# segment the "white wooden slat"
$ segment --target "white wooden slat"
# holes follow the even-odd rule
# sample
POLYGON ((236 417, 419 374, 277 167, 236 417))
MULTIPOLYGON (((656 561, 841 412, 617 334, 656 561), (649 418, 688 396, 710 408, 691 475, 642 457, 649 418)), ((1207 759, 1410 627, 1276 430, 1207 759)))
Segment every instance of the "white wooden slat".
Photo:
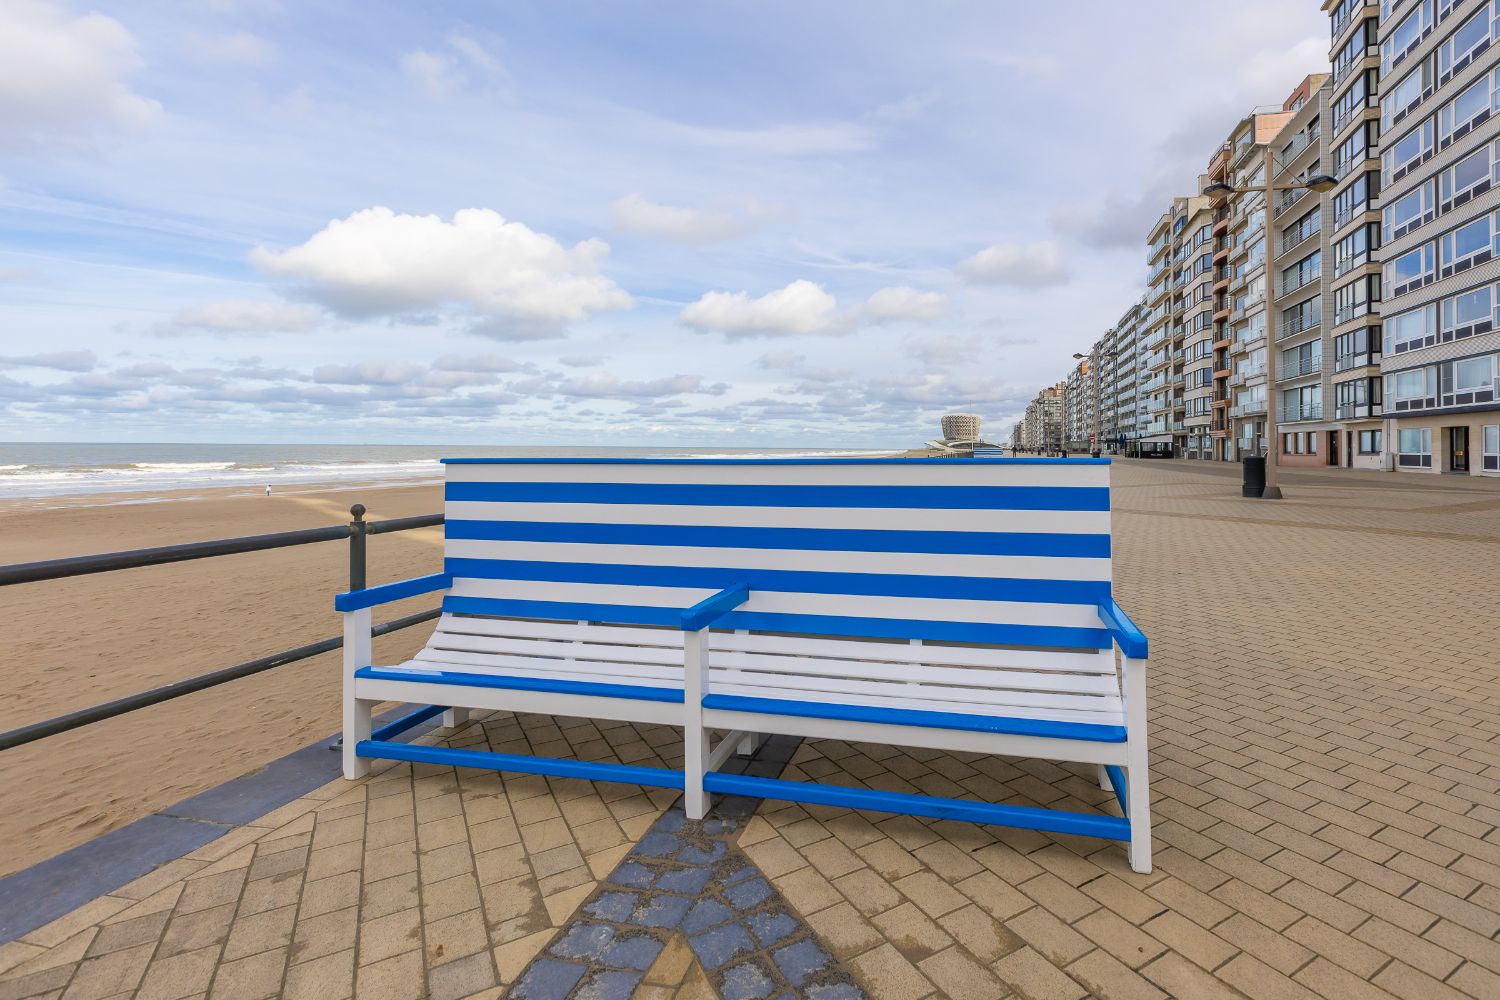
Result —
MULTIPOLYGON (((1064 709, 1030 708, 1023 711, 996 712, 985 706, 961 702, 927 702, 851 693, 840 699, 839 703, 879 708, 936 711, 978 716, 1075 722, 1100 725, 1123 725, 1123 716, 1117 713, 1072 711, 1064 709)), ((803 692, 791 691, 779 691, 728 681, 711 685, 710 694, 718 694, 800 701, 808 700, 803 692)), ((882 737, 871 735, 876 741, 882 737)))
POLYGON ((1063 652, 988 646, 946 645, 928 642, 916 647, 904 642, 796 636, 783 634, 715 632, 713 636, 713 648, 788 655, 826 656, 831 658, 872 659, 909 663, 928 663, 963 666, 984 666, 1116 675, 1117 670, 1112 650, 1102 650, 1096 653, 1063 652))
POLYGON ((752 507, 479 501, 447 501, 444 512, 448 520, 473 520, 535 522, 883 530, 1085 534, 1109 534, 1110 520, 1109 511, 1078 511, 979 509, 841 508, 791 507, 752 507))
MULTIPOLYGON (((960 668, 881 662, 870 659, 832 659, 799 655, 793 656, 714 649, 711 664, 727 669, 974 687, 1100 695, 1118 695, 1116 678, 1106 675, 994 669, 987 666, 960 668)), ((681 665, 683 653, 679 649, 483 636, 470 636, 441 633, 428 642, 427 651, 437 650, 503 654, 516 657, 575 658, 584 660, 633 664, 681 665)), ((878 648, 866 652, 878 655, 878 648)))
MULTIPOLYGON (((737 610, 747 612, 959 622, 977 624, 1014 624, 1101 629, 1096 607, 1083 605, 893 597, 834 594, 803 594, 752 590, 748 601, 737 610)), ((594 603, 662 608, 683 610, 718 592, 713 589, 456 578, 450 591, 451 596, 519 600, 594 603)))
MULTIPOLYGON (((954 646, 930 643, 915 648, 904 642, 739 632, 712 634, 713 648, 782 655, 802 655, 850 659, 870 659, 903 663, 924 663, 1117 675, 1113 650, 1084 653, 978 646, 954 646)), ((439 633, 527 637, 558 640, 651 645, 681 651, 683 641, 680 629, 592 624, 584 627, 572 622, 552 622, 518 619, 444 615, 439 624, 439 633)))
POLYGON ((690 546, 505 541, 449 538, 445 542, 445 555, 450 558, 495 559, 592 564, 703 567, 828 572, 1019 579, 1109 581, 1111 573, 1109 558, 803 550, 690 546))
POLYGON ((769 482, 785 485, 957 486, 1109 486, 1109 465, 1041 464, 990 464, 975 461, 934 464, 778 464, 774 465, 628 464, 577 464, 551 463, 544 465, 452 464, 445 466, 448 482, 534 482, 764 485, 769 482))
MULTIPOLYGON (((1018 692, 944 688, 936 685, 900 685, 783 675, 755 675, 744 672, 710 669, 710 693, 892 708, 1036 718, 1061 718, 1107 725, 1118 724, 1124 713, 1120 698, 1085 697, 1018 692), (759 683, 762 678, 773 678, 775 683, 759 683)), ((682 671, 643 666, 638 673, 623 672, 621 664, 551 661, 493 655, 425 653, 416 659, 388 669, 410 674, 414 681, 432 673, 459 672, 493 676, 656 687, 682 687, 682 671)))

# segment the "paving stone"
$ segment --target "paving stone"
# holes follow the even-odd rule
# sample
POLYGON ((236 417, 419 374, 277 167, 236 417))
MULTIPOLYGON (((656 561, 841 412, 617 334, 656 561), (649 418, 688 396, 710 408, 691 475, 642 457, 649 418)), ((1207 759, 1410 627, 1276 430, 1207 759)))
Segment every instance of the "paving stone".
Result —
POLYGON ((353 995, 355 967, 355 953, 352 948, 291 965, 287 971, 285 981, 285 997, 289 1000, 336 1000, 353 995))
POLYGON ((689 943, 704 969, 711 972, 723 965, 738 954, 753 952, 757 949, 749 934, 743 926, 736 922, 731 922, 689 937, 689 943))

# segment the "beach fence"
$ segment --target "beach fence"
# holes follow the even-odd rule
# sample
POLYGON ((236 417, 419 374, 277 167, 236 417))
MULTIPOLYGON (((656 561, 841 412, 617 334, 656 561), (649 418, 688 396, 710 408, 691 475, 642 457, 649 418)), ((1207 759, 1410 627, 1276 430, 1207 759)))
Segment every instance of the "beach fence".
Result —
MULTIPOLYGON (((342 540, 349 542, 349 590, 366 590, 367 536, 443 525, 444 514, 422 515, 371 522, 364 519, 365 506, 354 504, 348 524, 0 566, 0 587, 294 546, 342 540)), ((258 658, 0 733, 0 751, 18 746, 341 648, 344 638, 340 635, 258 658)), ((439 618, 439 607, 376 625, 372 632, 376 637, 439 618)), ((415 721, 406 719, 407 729, 415 721)))

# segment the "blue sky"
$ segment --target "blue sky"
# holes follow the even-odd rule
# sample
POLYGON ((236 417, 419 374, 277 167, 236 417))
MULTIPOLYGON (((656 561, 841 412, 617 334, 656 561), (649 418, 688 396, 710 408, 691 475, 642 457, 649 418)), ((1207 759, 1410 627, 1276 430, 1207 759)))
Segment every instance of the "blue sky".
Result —
POLYGON ((1251 106, 1280 102, 1306 73, 1326 69, 1327 20, 1313 0, 1146 0, 1130 4, 700 2, 316 3, 219 0, 194 4, 0 2, 0 440, 187 440, 906 446, 934 433, 940 412, 973 409, 998 438, 1042 383, 1057 379, 1141 290, 1146 228, 1173 194, 1189 191, 1215 144, 1251 106))

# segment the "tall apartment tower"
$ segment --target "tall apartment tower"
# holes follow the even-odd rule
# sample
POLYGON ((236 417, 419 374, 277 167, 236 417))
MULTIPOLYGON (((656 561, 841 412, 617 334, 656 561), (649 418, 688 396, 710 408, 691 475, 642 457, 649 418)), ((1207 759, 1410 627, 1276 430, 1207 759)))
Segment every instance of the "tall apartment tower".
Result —
POLYGON ((1494 2, 1471 0, 1384 0, 1378 23, 1380 91, 1381 206, 1383 210, 1384 348, 1380 361, 1384 393, 1385 449, 1397 471, 1500 475, 1500 302, 1496 283, 1500 274, 1500 106, 1500 14, 1494 2))
POLYGON ((1382 412, 1381 258, 1383 237, 1378 207, 1385 202, 1378 155, 1383 127, 1378 99, 1382 82, 1378 41, 1378 8, 1374 0, 1325 0, 1322 8, 1330 14, 1332 71, 1329 83, 1326 139, 1329 172, 1339 184, 1325 196, 1325 257, 1332 261, 1324 312, 1333 355, 1331 377, 1333 415, 1338 423, 1338 438, 1326 445, 1330 465, 1374 469, 1386 467, 1382 412))

